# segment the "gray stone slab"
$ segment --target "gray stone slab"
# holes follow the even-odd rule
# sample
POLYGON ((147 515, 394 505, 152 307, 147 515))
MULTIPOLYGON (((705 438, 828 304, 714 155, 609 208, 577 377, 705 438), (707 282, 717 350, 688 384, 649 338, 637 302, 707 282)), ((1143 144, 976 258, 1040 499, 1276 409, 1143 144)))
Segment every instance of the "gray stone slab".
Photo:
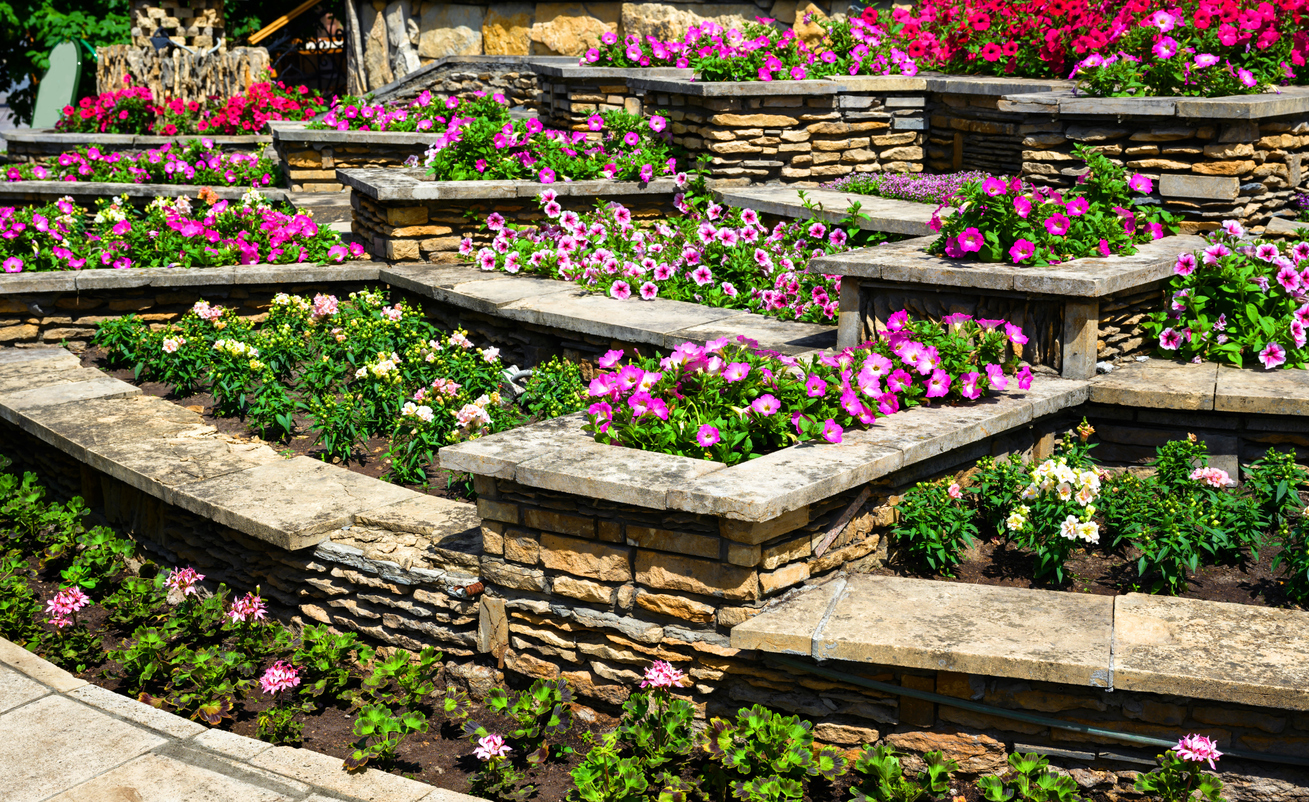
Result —
POLYGON ((1236 412, 1246 414, 1261 414, 1302 416, 1309 415, 1309 370, 1295 369, 1266 371, 1261 368, 1240 369, 1227 365, 1218 365, 1217 370, 1217 382, 1213 410, 1221 412, 1236 412))
POLYGON ((74 367, 70 368, 55 368, 51 369, 40 367, 43 363, 37 362, 15 366, 8 370, 0 369, 0 396, 31 388, 49 387, 93 380, 104 375, 101 371, 91 368, 74 367))
POLYGON ((287 802, 300 799, 310 790, 307 785, 206 755, 184 753, 190 760, 159 753, 145 754, 52 798, 49 802, 89 802, 93 800, 129 800, 135 802, 287 802))
POLYGON ((217 287, 230 285, 234 282, 236 273, 247 266, 226 266, 228 267, 180 268, 150 268, 146 277, 151 287, 167 288, 172 287, 203 287, 210 286, 217 287))
POLYGON ((16 415, 36 408, 61 405, 97 399, 122 398, 141 394, 139 388, 108 376, 103 376, 95 379, 51 387, 31 389, 0 395, 0 417, 14 423, 16 415))
POLYGON ((807 588, 801 593, 732 628, 731 633, 731 647, 737 649, 754 649, 769 653, 811 656, 814 650, 813 637, 844 592, 849 580, 844 577, 838 577, 818 586, 807 588))
POLYGON ((928 91, 928 78, 923 76, 860 76, 832 76, 825 79, 840 83, 851 93, 917 92, 928 91))
POLYGON ((531 64, 530 69, 538 75, 581 81, 603 81, 606 85, 613 83, 613 79, 650 77, 691 78, 695 71, 691 69, 682 69, 671 67, 631 68, 580 66, 573 60, 572 64, 557 64, 537 62, 531 64))
POLYGON ((475 505, 430 495, 416 494, 394 504, 374 508, 355 515, 355 522, 361 525, 379 527, 392 531, 418 534, 436 540, 480 527, 481 520, 475 505))
POLYGON ((675 336, 700 343, 724 337, 734 339, 739 336, 755 340, 761 347, 792 355, 801 355, 836 347, 836 329, 832 326, 783 320, 773 317, 749 313, 742 313, 735 316, 678 330, 675 336))
POLYGON ((491 280, 490 276, 469 266, 409 265, 382 266, 379 271, 379 280, 399 288, 429 297, 438 298, 437 291, 451 288, 458 284, 469 281, 473 276, 481 275, 491 280))
POLYGON ((143 436, 115 438, 107 443, 87 447, 85 460, 88 465, 157 498, 166 498, 171 490, 182 486, 273 463, 284 462, 283 458, 267 445, 240 441, 218 435, 196 415, 197 428, 153 437, 143 436))
POLYGON ((9 640, 0 638, 0 663, 56 691, 68 692, 89 684, 9 640))
POLYGON ((355 773, 342 771, 340 759, 308 750, 277 746, 262 753, 249 762, 253 765, 348 797, 381 802, 415 802, 433 791, 431 786, 396 775, 373 769, 355 773))
POLYGON ((76 279, 76 286, 79 291, 110 289, 126 289, 150 286, 152 268, 132 268, 123 270, 104 269, 84 270, 71 273, 70 277, 76 279))
POLYGON ((0 371, 11 365, 20 365, 33 368, 75 368, 80 366, 80 360, 62 347, 46 346, 36 347, 0 347, 0 371))
POLYGON ((87 449, 133 441, 152 441, 185 433, 196 435, 214 434, 213 427, 205 426, 197 414, 160 398, 138 395, 126 398, 97 399, 76 403, 25 410, 12 421, 23 430, 80 461, 88 461, 87 449))
POLYGON ((1162 174, 1159 178, 1158 192, 1163 197, 1194 198, 1204 200, 1234 200, 1239 196, 1240 180, 1234 176, 1214 176, 1167 174, 1162 174))
POLYGON ((163 500, 288 550, 307 548, 328 539, 331 531, 351 523, 355 514, 402 501, 412 495, 411 491, 306 457, 297 457, 170 489, 163 500))
POLYGON ((1141 116, 1174 116, 1177 112, 1177 100, 1160 97, 1065 97, 1060 100, 1059 113, 1067 115, 1080 115, 1105 116, 1118 115, 1141 116))
POLYGON ((1276 93, 1209 98, 1178 98, 1176 102, 1178 117, 1214 120, 1246 120, 1309 113, 1309 93, 1302 87, 1283 87, 1276 93))
POLYGON ((594 443, 594 438, 579 428, 586 422, 586 415, 580 412, 443 447, 438 454, 439 467, 447 470, 513 480, 516 468, 520 463, 564 449, 571 449, 594 443))
POLYGON ((841 660, 1095 687, 1109 687, 1110 648, 1114 624, 1113 597, 904 578, 854 575, 814 639, 813 657, 823 660, 841 660))
POLYGON ((1264 233, 1270 235, 1292 235, 1304 228, 1309 228, 1309 223, 1302 222, 1295 220, 1284 218, 1274 217, 1269 220, 1264 229, 1264 233))
POLYGON ((1301 611, 1131 593, 1115 598, 1113 683, 1116 689, 1222 701, 1280 709, 1309 710, 1309 614, 1301 611))
POLYGON ((1144 362, 1130 363, 1119 367, 1112 372, 1090 380, 1090 402, 1130 407, 1141 407, 1180 410, 1213 410, 1217 385, 1218 367, 1216 363, 1184 363, 1153 359, 1144 362))
POLYGON ((107 715, 93 708, 60 696, 52 695, 0 715, 0 765, 5 767, 6 802, 36 802, 76 786, 166 742, 166 738, 107 715))
POLYGON ((218 729, 206 729, 208 730, 192 739, 191 743, 196 746, 243 762, 248 761, 273 747, 266 742, 218 729))
POLYGON ((844 83, 837 83, 833 80, 815 79, 796 81, 792 80, 723 82, 708 82, 669 78, 633 78, 628 81, 629 88, 639 94, 647 94, 652 92, 703 97, 733 97, 810 96, 840 94, 846 90, 844 83))
POLYGON ((31 293, 52 292, 72 292, 76 290, 77 271, 57 272, 29 272, 0 275, 0 295, 26 295, 31 293))
POLYGON ((520 301, 500 307, 502 317, 626 342, 649 343, 669 348, 674 347, 683 340, 671 335, 684 329, 739 315, 739 310, 712 308, 693 303, 658 299, 649 302, 632 300, 621 301, 597 294, 573 291, 520 301))
MULTIPOLYGON (((722 202, 734 207, 751 208, 764 213, 804 220, 816 218, 834 223, 846 219, 854 204, 859 204, 857 225, 860 229, 913 236, 927 236, 933 234, 928 223, 937 205, 830 190, 816 189, 800 190, 781 187, 750 187, 746 188, 717 190, 715 194, 722 202), (800 196, 801 190, 809 202, 817 208, 806 208, 800 196)), ((942 210, 942 217, 949 216, 953 209, 942 210)))
POLYGON ((997 108, 1001 111, 1029 114, 1056 114, 1059 110, 1060 97, 1059 93, 1037 92, 1036 93, 1004 95, 997 102, 997 108))
POLYGON ((290 265, 260 265, 238 266, 233 269, 233 283, 240 285, 267 284, 307 284, 350 281, 378 281, 381 263, 371 262, 346 263, 336 265, 317 265, 310 263, 290 265))
POLYGON ((668 492, 700 477, 726 468, 722 463, 617 446, 592 443, 567 448, 521 463, 516 467, 515 481, 528 486, 656 509, 665 509, 668 492))
POLYGON ((546 278, 527 277, 508 279, 498 278, 497 274, 470 271, 470 276, 473 280, 458 284, 446 290, 438 290, 433 296, 442 300, 446 298, 459 306, 487 314, 493 314, 503 306, 528 299, 542 298, 561 293, 575 292, 575 284, 546 278))
POLYGON ((187 738, 208 731, 208 727, 164 710, 146 704, 94 684, 88 684, 68 693, 70 697, 105 712, 175 738, 187 738))
POLYGON ((1015 94, 1027 94, 1045 92, 1069 92, 1077 83, 1073 81, 1056 79, 1039 79, 975 75, 930 74, 926 76, 929 91, 934 93, 991 96, 1001 96, 1015 94))
POLYGON ((49 693, 50 689, 14 669, 6 667, 0 667, 0 714, 11 709, 35 700, 49 693))

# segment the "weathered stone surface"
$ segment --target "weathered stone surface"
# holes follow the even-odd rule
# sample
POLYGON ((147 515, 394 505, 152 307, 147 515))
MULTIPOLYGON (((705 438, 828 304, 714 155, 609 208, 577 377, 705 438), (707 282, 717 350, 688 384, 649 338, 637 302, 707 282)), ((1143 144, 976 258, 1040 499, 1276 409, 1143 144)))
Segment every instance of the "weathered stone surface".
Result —
POLYGON ((1239 193, 1240 180, 1234 177, 1200 176, 1165 174, 1160 177, 1158 191, 1164 197, 1195 198, 1206 200, 1235 200, 1239 193))
POLYGON ((1250 414, 1309 415, 1309 370, 1282 370, 1266 371, 1254 369, 1240 369, 1222 364, 1217 371, 1217 382, 1213 407, 1215 411, 1250 414))
POLYGON ((1202 175, 1233 176, 1243 175, 1252 171, 1255 166, 1255 162, 1248 160, 1237 160, 1233 161, 1214 161, 1198 162, 1192 165, 1192 170, 1202 175))
POLYGON ((607 31, 617 32, 620 19, 621 4, 617 2, 587 3, 551 3, 543 2, 536 5, 534 21, 529 31, 533 53, 543 55, 560 55, 581 56, 588 48, 600 46, 600 36, 607 31))
POLYGON ((743 114, 726 113, 716 115, 710 119, 713 124, 731 128, 761 127, 766 128, 788 128, 796 125, 796 118, 788 115, 766 114, 743 114))
POLYGON ((813 636, 847 586, 847 578, 839 577, 810 589, 761 615, 755 615, 732 627, 731 642, 732 648, 751 649, 772 653, 813 655, 813 636))
POLYGON ((1213 410, 1219 365, 1215 363, 1181 363, 1156 359, 1145 362, 1130 363, 1091 381, 1091 402, 1128 407, 1144 407, 1191 410, 1213 410))
POLYGON ((667 489, 723 467, 722 463, 654 452, 592 443, 554 452, 520 464, 516 470, 517 481, 536 487, 598 498, 655 509, 665 509, 667 489))
POLYGON ((1309 710, 1309 642, 1304 635, 1309 614, 1298 611, 1131 593, 1116 598, 1114 616, 1114 688, 1207 699, 1294 710, 1309 710))
POLYGON ((853 747, 857 747, 874 744, 880 738, 877 730, 861 726, 828 722, 821 722, 814 725, 813 732, 815 740, 825 743, 853 747))
POLYGON ((17 670, 4 667, 0 667, 0 713, 34 700, 49 693, 49 689, 33 679, 27 677, 17 670))
POLYGON ((462 5, 440 2, 425 2, 422 7, 418 51, 418 55, 424 58, 436 58, 452 55, 473 55, 482 53, 483 28, 485 21, 485 10, 482 6, 462 5))
POLYGON ((512 479, 519 464, 562 449, 582 447, 595 442, 592 436, 582 431, 580 427, 585 423, 585 414, 577 413, 560 417, 532 425, 444 447, 439 452, 440 466, 448 470, 472 473, 476 475, 512 479))
POLYGON ((433 789, 426 784, 387 772, 367 771, 354 773, 343 771, 338 758, 304 749, 275 746, 249 761, 253 765, 349 797, 365 799, 384 799, 396 802, 416 802, 429 794, 433 789))
POLYGON ((637 553, 636 564, 636 582, 649 588, 685 591, 713 597, 740 600, 753 600, 758 597, 758 578, 755 571, 747 568, 640 549, 637 553))
POLYGON ((78 678, 11 641, 0 639, 0 663, 30 679, 35 680, 60 692, 68 692, 87 685, 86 681, 78 678))
POLYGON ((53 695, 10 711, 0 718, 0 764, 6 767, 6 799, 12 802, 36 802, 109 770, 127 759, 146 752, 164 743, 166 738, 61 696, 53 695))
POLYGON ((636 34, 643 42, 649 35, 660 41, 680 41, 685 35, 688 27, 699 24, 706 20, 712 20, 725 28, 743 28, 747 22, 752 22, 760 12, 759 7, 753 4, 729 3, 712 3, 688 5, 671 5, 660 3, 625 3, 621 6, 621 29, 625 35, 636 34))
POLYGON ((88 684, 69 692, 69 696, 108 713, 128 720, 153 730, 178 738, 188 738, 209 730, 203 725, 93 684, 88 684))
POLYGON ((153 753, 142 755, 62 794, 50 798, 52 802, 76 802, 93 799, 102 800, 130 799, 134 802, 174 802, 179 798, 177 789, 186 789, 187 797, 200 800, 240 799, 244 802, 279 802, 310 792, 309 786, 280 776, 243 766, 239 768, 191 750, 178 750, 167 754, 153 753))
POLYGON ((920 755, 930 751, 942 751, 945 758, 959 762, 959 772, 972 775, 1003 773, 1007 767, 1007 755, 1004 744, 986 735, 963 732, 944 726, 941 730, 891 733, 886 736, 886 743, 899 750, 920 755))
POLYGON ((633 578, 629 561, 632 548, 546 533, 541 536, 541 563, 547 568, 602 581, 625 582, 633 578))
POLYGON ((664 594, 640 593, 635 600, 636 605, 652 613, 702 623, 706 623, 714 620, 715 608, 710 605, 680 596, 664 594))
POLYGON ((720 554, 720 538, 628 524, 625 528, 626 542, 630 545, 648 549, 653 549, 709 559, 717 559, 720 554))
POLYGON ((1103 687, 1107 687, 1113 610, 1111 598, 975 585, 961 585, 913 579, 857 575, 851 578, 842 596, 835 603, 823 628, 814 635, 814 657, 821 659, 835 659, 1103 687))
POLYGON ((489 55, 528 55, 531 45, 530 32, 534 18, 535 3, 528 2, 495 3, 487 8, 482 29, 483 52, 489 55))
POLYGON ((614 589, 610 587, 597 582, 565 576, 553 578, 551 585, 552 592, 592 603, 607 604, 613 602, 614 589))

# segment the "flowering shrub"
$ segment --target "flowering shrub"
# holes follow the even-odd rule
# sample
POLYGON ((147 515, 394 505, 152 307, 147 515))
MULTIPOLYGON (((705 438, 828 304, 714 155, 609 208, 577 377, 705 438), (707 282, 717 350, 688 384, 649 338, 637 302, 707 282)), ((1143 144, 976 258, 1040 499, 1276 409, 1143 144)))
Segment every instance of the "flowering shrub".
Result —
POLYGON ((369 103, 363 99, 352 96, 337 98, 330 109, 319 119, 314 120, 305 127, 312 130, 415 132, 444 130, 448 122, 459 114, 465 114, 476 118, 485 116, 495 122, 503 124, 509 120, 508 109, 509 102, 501 92, 490 95, 480 90, 473 93, 474 99, 465 101, 453 96, 441 101, 433 97, 430 91, 424 89, 414 100, 402 106, 390 106, 369 103))
POLYGON ((312 431, 325 456, 349 461, 368 437, 389 437, 390 478, 407 483, 426 483, 425 471, 442 445, 509 428, 524 416, 500 393, 504 382, 498 348, 477 349, 461 330, 444 336, 406 303, 388 304, 384 293, 354 292, 346 302, 324 294, 312 298, 278 293, 265 321, 256 326, 237 316, 233 310, 201 301, 177 323, 154 330, 133 316, 101 323, 94 340, 117 362, 134 365, 139 378, 171 384, 183 397, 206 385, 214 397, 215 414, 242 417, 270 437, 289 438, 297 427, 295 411, 305 409, 313 421, 312 431))
POLYGON ((988 173, 980 171, 966 171, 941 175, 922 173, 853 173, 820 186, 825 189, 947 206, 969 183, 979 182, 991 177, 988 173))
MULTIPOLYGON (((630 210, 614 202, 580 214, 563 210, 550 189, 537 198, 550 222, 540 226, 510 227, 499 214, 491 214, 485 224, 496 233, 491 245, 474 253, 471 238, 464 238, 460 250, 483 270, 536 274, 572 282, 620 300, 660 298, 691 301, 711 306, 748 309, 767 315, 816 323, 834 318, 839 309, 839 278, 805 271, 810 258, 846 250, 851 242, 846 229, 815 221, 777 224, 770 233, 753 210, 725 207, 711 202, 701 207, 680 197, 676 201, 683 216, 645 227, 635 226, 630 210)), ((679 173, 678 184, 685 186, 685 176, 679 173)))
POLYGON ((1044 461, 1030 472, 1031 481, 1020 493, 1021 503, 1015 507, 1006 520, 1009 537, 1022 546, 1031 550, 1036 557, 1034 579, 1052 578, 1055 583, 1063 582, 1063 565, 1076 544, 1098 544, 1100 535, 1099 526, 1093 519, 1100 490, 1100 476, 1087 456, 1088 447, 1083 436, 1080 442, 1065 439, 1061 455, 1044 461))
MULTIPOLYGON (((757 344, 746 338, 712 340, 703 347, 684 342, 667 357, 619 366, 623 351, 610 351, 599 363, 605 371, 591 381, 588 431, 600 442, 733 464, 811 439, 840 444, 847 427, 871 425, 878 417, 924 403, 975 400, 988 392, 1007 388, 1017 360, 1006 356, 1009 344, 1027 341, 1019 328, 1003 321, 975 321, 963 314, 939 324, 909 320, 905 311, 891 317, 885 338, 833 355, 825 354, 806 361, 757 349, 757 344)), ((1021 390, 1030 388, 1031 371, 1024 367, 1015 377, 1021 390)))
POLYGON ((928 252, 954 259, 977 259, 988 262, 1010 261, 1015 264, 1042 265, 1091 256, 1103 257, 1135 253, 1135 244, 1158 239, 1177 230, 1175 216, 1155 206, 1135 205, 1130 193, 1149 195, 1153 181, 1140 174, 1127 178, 1124 170, 1100 154, 1077 147, 1076 152, 1089 166, 1076 187, 1063 191, 1037 187, 1024 193, 1021 179, 988 178, 967 184, 959 193, 958 210, 943 223, 934 215, 932 225, 942 235, 928 247, 928 252))
POLYGON ((169 136, 202 133, 213 135, 253 134, 260 132, 268 120, 303 120, 312 118, 326 107, 326 100, 303 85, 293 88, 281 83, 263 82, 252 84, 244 94, 225 99, 211 98, 203 102, 169 99, 157 103, 149 87, 131 87, 130 80, 123 89, 81 99, 76 106, 66 106, 55 128, 66 133, 154 134, 169 136))
POLYGON ((202 189, 201 200, 156 198, 142 212, 123 199, 98 201, 95 215, 84 214, 69 197, 41 207, 0 207, 0 259, 4 272, 164 266, 211 266, 307 262, 342 262, 363 257, 363 249, 355 243, 347 247, 336 232, 320 227, 306 214, 279 212, 255 191, 248 192, 239 204, 217 199, 202 189))
POLYGON ((903 495, 897 507, 898 521, 890 533, 898 545, 898 555, 911 569, 948 576, 963 559, 963 550, 971 546, 978 532, 970 509, 963 504, 961 487, 947 478, 939 481, 920 483, 903 495))
POLYGON ((1237 221, 1227 220, 1212 235, 1203 251, 1178 255, 1165 306, 1141 324, 1147 334, 1158 341, 1158 354, 1197 362, 1205 360, 1223 361, 1238 367, 1258 363, 1267 371, 1281 366, 1303 368, 1309 361, 1305 332, 1309 320, 1309 242, 1302 239, 1288 245, 1247 239, 1245 230, 1237 221))
POLYGON ((1158 757, 1159 767, 1150 772, 1138 774, 1135 784, 1137 790, 1163 802, 1189 802, 1193 800, 1205 800, 1209 802, 1222 802, 1221 790, 1224 785, 1218 776, 1201 771, 1206 763, 1211 770, 1216 769, 1215 761, 1222 756, 1215 741, 1204 735, 1192 734, 1180 739, 1175 747, 1158 757))
POLYGON ((565 132, 546 128, 537 120, 509 120, 501 99, 480 98, 462 107, 467 116, 453 115, 427 151, 423 162, 438 180, 525 179, 549 184, 556 181, 598 179, 651 181, 656 175, 672 174, 677 163, 669 146, 668 119, 657 115, 647 119, 618 110, 590 116, 587 131, 565 132))
POLYGON ((5 179, 9 181, 40 180, 218 185, 267 186, 281 182, 280 165, 262 154, 226 153, 216 149, 212 140, 205 137, 179 146, 172 143, 138 154, 119 152, 104 152, 93 146, 63 153, 46 163, 14 165, 5 169, 5 179))
POLYGON ((1193 0, 1182 7, 1160 7, 1132 22, 1121 18, 1111 34, 1114 53, 1093 53, 1076 64, 1072 74, 1089 94, 1101 96, 1164 95, 1219 96, 1260 93, 1297 77, 1291 65, 1303 66, 1309 49, 1309 34, 1301 17, 1305 9, 1300 1, 1276 4, 1243 0, 1193 0))

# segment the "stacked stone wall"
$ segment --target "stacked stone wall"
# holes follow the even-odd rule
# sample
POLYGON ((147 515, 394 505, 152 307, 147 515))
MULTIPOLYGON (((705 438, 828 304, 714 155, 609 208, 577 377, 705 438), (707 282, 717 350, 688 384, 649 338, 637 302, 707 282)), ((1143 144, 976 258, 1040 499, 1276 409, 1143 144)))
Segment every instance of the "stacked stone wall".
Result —
POLYGON ((537 106, 540 119, 550 127, 566 130, 587 130, 587 120, 591 115, 611 111, 625 111, 636 114, 641 111, 641 102, 630 90, 625 80, 621 78, 586 80, 556 78, 540 75, 538 79, 540 90, 537 97, 537 106))
POLYGON ((291 190, 297 192, 339 192, 345 187, 337 180, 336 168, 386 167, 397 168, 404 166, 411 157, 422 159, 431 142, 420 135, 414 135, 411 143, 396 143, 380 142, 354 132, 342 132, 340 139, 318 140, 297 140, 280 133, 274 140, 274 146, 291 190))

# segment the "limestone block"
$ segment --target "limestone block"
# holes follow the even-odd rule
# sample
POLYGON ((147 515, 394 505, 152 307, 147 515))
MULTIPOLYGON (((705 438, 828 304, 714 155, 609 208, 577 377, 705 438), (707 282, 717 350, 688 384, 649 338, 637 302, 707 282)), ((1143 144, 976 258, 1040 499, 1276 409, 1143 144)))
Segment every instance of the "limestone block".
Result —
POLYGON ((1253 146, 1247 143, 1235 143, 1231 144, 1213 144, 1204 146, 1203 151, 1206 157, 1219 160, 1234 159, 1239 159, 1253 156, 1255 152, 1253 146))
POLYGON ((371 4, 362 3, 359 10, 364 49, 364 70, 369 89, 375 89, 393 81, 395 76, 390 62, 386 20, 371 4))
POLYGON ((629 562, 630 548, 546 533, 541 536, 541 563, 548 568, 584 577, 605 581, 626 582, 632 578, 629 562))
POLYGON ((412 20, 409 0, 395 0, 386 6, 384 16, 387 38, 390 49, 390 62, 393 73, 399 78, 422 67, 418 55, 410 40, 410 29, 416 25, 412 20))
POLYGON ((483 6, 460 5, 441 2, 426 2, 422 5, 418 55, 424 58, 436 58, 452 55, 474 55, 482 53, 483 28, 486 15, 483 6))
POLYGON ((715 608, 710 605, 680 596, 663 594, 641 593, 636 598, 636 605, 655 614, 687 620, 699 623, 707 623, 714 620, 715 608))
POLYGON ((488 55, 529 55, 531 43, 530 30, 534 21, 535 4, 528 2, 513 2, 511 3, 497 3, 487 8, 482 27, 482 42, 483 52, 488 55))
POLYGON ((1250 160, 1238 160, 1236 161, 1223 161, 1203 162, 1192 165, 1192 170, 1203 175, 1219 175, 1230 176, 1243 175, 1252 171, 1256 164, 1250 160))
POLYGON ((534 21, 529 31, 533 53, 541 55, 567 55, 580 56, 589 48, 598 46, 603 32, 610 31, 617 33, 621 14, 621 4, 616 2, 598 3, 575 3, 539 3, 536 8, 534 21))
POLYGON ((786 115, 760 114, 745 115, 737 114, 717 114, 711 120, 712 124, 734 128, 751 127, 774 128, 788 128, 796 125, 796 118, 786 115))
POLYGON ((644 40, 648 35, 660 40, 681 40, 690 26, 697 25, 706 20, 712 20, 727 28, 742 28, 761 14, 760 8, 752 3, 716 3, 687 5, 686 4, 643 3, 623 3, 621 9, 621 28, 624 35, 635 34, 644 40))

